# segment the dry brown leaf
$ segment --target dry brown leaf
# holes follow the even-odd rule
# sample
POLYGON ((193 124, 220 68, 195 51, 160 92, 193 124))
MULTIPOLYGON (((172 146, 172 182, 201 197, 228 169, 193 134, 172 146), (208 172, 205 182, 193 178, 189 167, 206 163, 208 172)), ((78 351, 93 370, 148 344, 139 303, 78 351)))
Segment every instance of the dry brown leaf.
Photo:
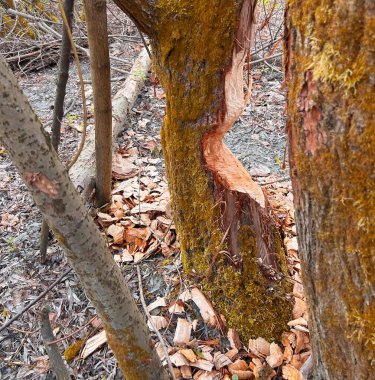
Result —
POLYGON ((296 337, 296 335, 292 332, 283 332, 282 334, 282 338, 281 340, 284 347, 290 346, 295 347, 296 337))
POLYGON ((286 365, 282 367, 282 371, 283 377, 287 380, 302 380, 302 376, 300 376, 300 374, 298 370, 291 365, 289 364, 286 365))
POLYGON ((179 297, 178 297, 181 301, 186 302, 192 299, 192 295, 189 289, 186 290, 179 295, 179 297))
POLYGON ((216 369, 219 370, 224 367, 229 365, 233 363, 232 362, 228 357, 228 356, 223 354, 220 352, 215 352, 213 357, 213 361, 216 369))
POLYGON ((124 227, 117 225, 113 224, 109 226, 107 232, 108 235, 112 236, 113 239, 115 244, 122 244, 124 241, 124 227))
POLYGON ((271 355, 267 356, 266 360, 270 367, 273 368, 279 367, 283 362, 283 353, 281 349, 276 343, 272 342, 270 345, 270 354, 271 355))
POLYGON ((310 344, 309 346, 310 341, 309 334, 305 332, 299 331, 295 329, 291 330, 295 333, 296 337, 296 343, 294 352, 297 354, 299 354, 301 350, 305 350, 310 348, 310 344))
POLYGON ((200 311, 200 313, 204 321, 210 326, 214 327, 217 325, 217 321, 215 312, 211 304, 206 298, 203 294, 198 288, 194 287, 191 291, 191 296, 193 301, 198 307, 200 311))
POLYGON ((301 355, 299 354, 295 354, 297 355, 293 355, 292 360, 290 362, 291 365, 295 368, 299 370, 301 368, 302 364, 303 364, 301 360, 301 355))
POLYGON ((154 331, 154 327, 153 327, 154 325, 156 329, 159 330, 168 326, 168 321, 165 317, 161 316, 151 316, 152 324, 150 320, 147 323, 149 327, 150 330, 154 331))
POLYGON ((306 303, 305 301, 298 298, 295 298, 295 302, 294 304, 293 311, 292 315, 294 319, 296 319, 303 316, 307 309, 306 307, 306 303))
POLYGON ((293 356, 293 350, 291 346, 292 345, 287 345, 289 346, 285 346, 284 354, 283 355, 284 359, 286 362, 290 362, 293 356))
POLYGON ((133 164, 132 159, 122 157, 122 155, 117 153, 113 156, 112 162, 112 166, 113 176, 116 179, 128 179, 135 176, 137 173, 137 167, 133 164))
POLYGON ((193 363, 197 361, 197 358, 193 350, 191 349, 183 349, 178 351, 187 359, 191 362, 193 363))
POLYGON ((190 340, 192 327, 191 323, 186 320, 187 319, 178 318, 177 325, 174 338, 173 341, 176 345, 182 345, 187 344, 190 340))
POLYGON ((184 308, 183 302, 180 300, 175 301, 177 302, 172 302, 170 306, 168 308, 169 313, 174 314, 180 314, 184 313, 185 309, 184 308))
POLYGON ((267 342, 264 338, 260 337, 256 339, 249 339, 249 349, 256 355, 261 357, 265 357, 270 355, 270 343, 267 342))
POLYGON ((180 369, 178 368, 173 368, 173 370, 175 377, 177 380, 182 379, 182 375, 180 369))
POLYGON ((140 262, 143 258, 145 255, 144 253, 140 252, 136 252, 134 255, 134 263, 136 264, 140 262))
POLYGON ((254 376, 253 372, 249 370, 247 363, 243 360, 238 359, 232 364, 228 365, 228 369, 231 374, 233 375, 237 375, 239 380, 245 379, 250 379, 254 378, 254 376))

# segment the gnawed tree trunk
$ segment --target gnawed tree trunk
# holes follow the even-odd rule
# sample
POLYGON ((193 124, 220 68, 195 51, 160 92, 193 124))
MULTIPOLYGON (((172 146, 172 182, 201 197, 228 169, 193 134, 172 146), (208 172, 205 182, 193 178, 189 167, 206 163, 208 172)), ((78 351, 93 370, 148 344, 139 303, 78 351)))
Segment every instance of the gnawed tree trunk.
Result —
POLYGON ((133 299, 122 273, 110 254, 104 238, 99 232, 69 177, 65 168, 59 160, 40 122, 32 110, 27 100, 18 87, 13 75, 2 56, 0 56, 0 139, 4 144, 19 172, 28 186, 35 201, 48 223, 53 229, 58 240, 65 250, 67 257, 102 321, 107 335, 108 342, 118 361, 119 366, 128 380, 142 379, 151 380, 168 379, 150 339, 147 326, 133 299))
POLYGON ((150 36, 155 56, 154 64, 166 94, 167 103, 165 120, 162 130, 162 142, 175 219, 182 250, 184 266, 210 294, 218 309, 226 318, 230 326, 236 327, 244 338, 262 336, 268 339, 278 339, 289 318, 291 305, 286 296, 288 289, 284 276, 286 272, 286 264, 277 224, 273 219, 261 188, 253 182, 250 176, 222 141, 225 132, 230 129, 242 111, 246 101, 243 89, 243 64, 254 30, 256 1, 250 0, 238 1, 216 0, 209 3, 205 1, 175 1, 158 0, 154 9, 150 3, 147 14, 152 16, 152 25, 145 15, 147 1, 138 1, 140 12, 132 2, 124 0, 116 0, 120 7, 131 14, 140 27, 145 23, 149 26, 143 29, 150 36))
POLYGON ((375 130, 374 126, 375 40, 374 36, 375 14, 375 2, 361 0, 339 1, 331 2, 315 1, 290 1, 286 13, 287 29, 285 70, 288 83, 288 129, 290 152, 290 163, 293 182, 297 226, 305 290, 310 307, 310 325, 316 379, 354 379, 363 380, 373 378, 373 366, 375 359, 375 228, 375 130))

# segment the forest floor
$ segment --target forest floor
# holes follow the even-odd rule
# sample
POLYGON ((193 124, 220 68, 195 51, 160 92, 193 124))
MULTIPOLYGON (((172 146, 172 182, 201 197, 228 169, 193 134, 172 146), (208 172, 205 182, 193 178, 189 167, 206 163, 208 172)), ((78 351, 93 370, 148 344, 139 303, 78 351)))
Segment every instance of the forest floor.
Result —
MULTIPOLYGON (((198 285, 190 282, 183 272, 173 218, 168 206, 169 196, 159 136, 165 108, 164 92, 158 85, 155 89, 149 76, 130 116, 130 123, 119 139, 119 148, 114 156, 113 195, 111 204, 96 212, 96 219, 103 233, 107 236, 112 253, 125 276, 142 311, 139 288, 143 289, 155 325, 161 331, 178 376, 197 379, 249 379, 255 376, 264 379, 300 379, 299 369, 310 355, 310 349, 306 310, 299 274, 300 268, 294 222, 293 197, 287 168, 283 169, 286 142, 284 110, 285 94, 280 91, 282 80, 280 57, 266 64, 262 62, 252 67, 253 86, 251 100, 240 118, 226 136, 225 141, 258 183, 266 189, 272 206, 284 231, 290 278, 294 285, 293 296, 295 304, 289 330, 284 333, 277 344, 260 339, 248 342, 239 342, 233 329, 228 333, 209 323, 204 315, 217 312, 209 300, 209 294, 202 295, 198 285), (141 269, 142 284, 138 282, 136 265, 141 269), (186 337, 176 333, 176 327, 185 332, 186 337)), ((61 351, 68 360, 74 379, 122 379, 112 352, 103 339, 102 328, 94 308, 87 298, 74 273, 70 272, 43 300, 25 313, 6 330, 0 333, 0 379, 53 379, 46 352, 39 333, 39 312, 43 301, 51 307, 50 320, 61 351)), ((52 237, 48 250, 48 262, 43 266, 39 261, 39 240, 41 216, 5 150, 0 147, 0 253, 0 323, 4 322, 18 313, 69 268, 63 251, 52 237)), ((57 67, 53 65, 40 71, 24 75, 16 70, 19 83, 48 132, 53 110, 57 67)), ((66 104, 69 111, 63 123, 60 157, 65 163, 72 156, 81 138, 82 112, 79 96, 77 69, 72 61, 66 104)), ((129 69, 142 47, 141 41, 125 43, 115 39, 111 44, 111 54, 126 61, 125 70, 129 69)), ((88 59, 81 59, 85 79, 90 80, 88 59)), ((90 107, 92 103, 92 87, 88 84, 84 87, 90 107)), ((113 81, 113 95, 118 90, 122 81, 113 81)), ((128 26, 127 33, 131 36, 136 35, 135 27, 128 26)), ((93 124, 92 111, 88 123, 93 124)))

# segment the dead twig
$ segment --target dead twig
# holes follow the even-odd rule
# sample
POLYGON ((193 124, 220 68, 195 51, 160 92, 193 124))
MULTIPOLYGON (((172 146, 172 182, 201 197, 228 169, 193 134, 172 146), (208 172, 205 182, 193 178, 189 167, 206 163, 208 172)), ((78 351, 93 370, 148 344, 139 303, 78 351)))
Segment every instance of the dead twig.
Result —
POLYGON ((17 320, 27 311, 38 302, 49 292, 58 284, 63 280, 65 276, 69 274, 72 270, 72 268, 71 268, 66 271, 55 281, 44 291, 34 300, 28 304, 28 305, 17 314, 0 327, 0 332, 1 332, 11 325, 11 324, 17 320))

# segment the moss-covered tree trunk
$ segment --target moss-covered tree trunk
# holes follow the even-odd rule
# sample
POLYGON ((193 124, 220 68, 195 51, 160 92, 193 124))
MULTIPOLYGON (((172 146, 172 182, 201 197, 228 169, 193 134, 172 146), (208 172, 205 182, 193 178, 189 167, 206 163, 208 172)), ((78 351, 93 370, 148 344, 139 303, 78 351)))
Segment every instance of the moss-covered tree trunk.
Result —
POLYGON ((290 152, 290 161, 295 197, 296 216, 305 289, 310 306, 310 327, 315 365, 315 378, 320 379, 354 379, 363 380, 373 378, 373 367, 375 356, 375 228, 375 126, 374 122, 375 44, 374 32, 375 18, 375 5, 373 1, 358 0, 325 2, 317 0, 307 1, 289 1, 287 11, 286 74, 289 85, 288 104, 288 128, 290 152))
MULTIPOLYGON (((154 7, 150 3, 146 14, 152 16, 153 24, 145 30, 150 35, 155 56, 154 65, 166 94, 166 114, 162 132, 162 142, 176 225, 182 250, 184 266, 210 294, 218 309, 226 318, 229 325, 238 328, 243 338, 262 336, 268 339, 278 339, 285 326, 290 314, 290 302, 286 299, 287 288, 284 277, 286 270, 285 260, 277 225, 272 216, 261 188, 253 182, 250 176, 222 141, 225 132, 230 129, 243 109, 246 99, 243 89, 243 65, 254 32, 256 0, 215 0, 211 1, 173 0, 159 0, 154 7)), ((130 1, 116 0, 120 7, 131 15, 141 28, 144 22, 149 23, 142 12, 137 12, 135 6, 129 11, 130 1)), ((145 0, 138 8, 144 11, 148 4, 145 0)))

